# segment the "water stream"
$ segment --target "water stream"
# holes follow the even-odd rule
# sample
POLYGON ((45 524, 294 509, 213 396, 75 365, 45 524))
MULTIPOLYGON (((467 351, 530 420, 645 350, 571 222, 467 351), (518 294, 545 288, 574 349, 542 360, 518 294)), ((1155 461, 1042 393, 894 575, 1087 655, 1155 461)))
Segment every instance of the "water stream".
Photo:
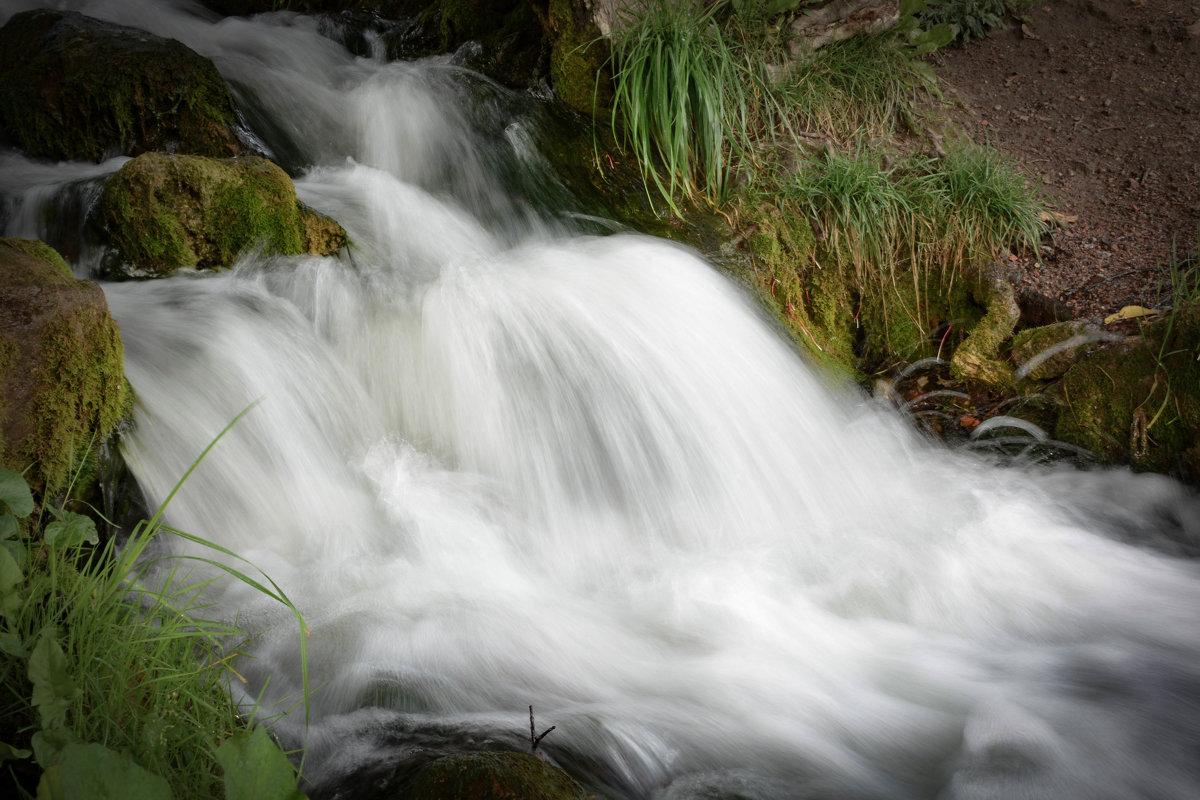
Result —
MULTIPOLYGON (((212 59, 236 91, 254 137, 295 171, 302 200, 344 223, 356 245, 340 258, 279 258, 248 252, 231 271, 103 286, 124 338, 137 422, 121 449, 151 504, 159 502, 213 437, 242 410, 257 403, 200 465, 168 509, 171 524, 233 549, 267 572, 295 599, 311 626, 312 728, 296 712, 274 722, 285 742, 307 744, 306 774, 332 796, 345 776, 429 752, 481 745, 525 748, 528 705, 536 707, 545 753, 608 798, 1194 798, 1200 790, 1200 568, 1179 552, 1200 542, 1200 501, 1165 477, 1047 468, 1001 469, 931 444, 852 387, 830 387, 814 376, 743 292, 692 251, 647 236, 584 234, 536 147, 536 105, 442 59, 400 64, 350 56, 311 20, 288 13, 215 21, 191 5, 99 0, 69 7, 178 39, 212 59)), ((235 584, 212 590, 217 609, 252 632, 245 696, 287 706, 299 695, 299 639, 288 611, 235 584)), ((122 163, 45 165, 3 153, 4 235, 46 236, 36 210, 58 186, 86 190, 122 163)), ((0 5, 1 21, 32 2, 0 5)))

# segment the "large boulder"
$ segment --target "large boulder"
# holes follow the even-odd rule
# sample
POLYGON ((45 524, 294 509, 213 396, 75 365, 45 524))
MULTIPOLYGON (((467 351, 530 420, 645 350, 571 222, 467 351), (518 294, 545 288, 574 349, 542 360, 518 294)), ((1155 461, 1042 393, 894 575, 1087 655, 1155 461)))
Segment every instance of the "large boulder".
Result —
POLYGON ((47 245, 36 240, 0 239, 0 466, 25 473, 31 487, 49 497, 66 487, 73 473, 98 440, 111 433, 129 408, 123 372, 123 347, 116 324, 109 313, 104 294, 95 282, 75 279, 63 259, 47 245))
POLYGON ((348 242, 343 227, 298 202, 292 180, 279 166, 259 157, 220 159, 147 152, 125 164, 105 185, 98 213, 109 235, 112 251, 105 263, 105 275, 112 278, 161 276, 180 268, 207 269, 229 266, 243 249, 260 245, 267 254, 333 254, 348 242))
POLYGON ((174 40, 163 39, 143 31, 94 19, 75 12, 37 10, 15 14, 0 30, 0 122, 19 146, 35 158, 97 160, 119 154, 131 155, 155 149, 213 156, 232 156, 244 151, 235 135, 236 114, 230 92, 212 62, 174 40))

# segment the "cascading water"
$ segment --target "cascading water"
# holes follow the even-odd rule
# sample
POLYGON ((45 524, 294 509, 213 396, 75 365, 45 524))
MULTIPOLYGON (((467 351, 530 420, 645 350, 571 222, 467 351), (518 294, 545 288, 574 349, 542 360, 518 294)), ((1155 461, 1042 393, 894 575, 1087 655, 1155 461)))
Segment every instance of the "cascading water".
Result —
MULTIPOLYGON (((125 340, 128 376, 136 392, 136 426, 121 447, 150 502, 159 502, 213 437, 244 408, 258 402, 208 455, 169 506, 171 524, 223 544, 260 566, 295 599, 311 627, 312 728, 292 713, 275 724, 286 741, 307 744, 306 773, 333 797, 343 776, 426 750, 498 741, 520 748, 527 705, 557 729, 541 748, 607 798, 1195 798, 1200 782, 1200 570, 1173 550, 1200 541, 1200 502, 1168 479, 1115 472, 1001 470, 929 445, 856 392, 821 385, 736 288, 691 252, 644 236, 583 237, 566 219, 539 209, 558 191, 532 145, 525 102, 442 60, 406 65, 350 57, 303 17, 287 14, 213 22, 187 9, 97 0, 76 9, 179 39, 217 62, 268 148, 306 167, 296 184, 304 201, 344 223, 356 245, 342 258, 269 258, 249 253, 229 273, 104 286, 125 340)), ((211 600, 253 634, 247 696, 287 704, 299 696, 299 638, 287 612, 240 586, 220 585, 211 600)), ((9 235, 39 235, 28 209, 40 187, 83 180, 120 166, 36 165, 7 154, 25 178, 4 177, 9 235)))

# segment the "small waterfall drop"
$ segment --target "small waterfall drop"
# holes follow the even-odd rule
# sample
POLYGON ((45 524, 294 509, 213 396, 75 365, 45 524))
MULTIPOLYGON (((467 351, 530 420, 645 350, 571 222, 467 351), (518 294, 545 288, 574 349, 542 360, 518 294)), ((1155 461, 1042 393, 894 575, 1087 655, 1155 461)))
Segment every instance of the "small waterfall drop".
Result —
MULTIPOLYGON (((169 507, 170 524, 229 547, 266 571, 297 603, 311 626, 312 729, 295 713, 274 723, 287 743, 308 745, 307 772, 330 795, 343 777, 427 748, 488 740, 522 748, 525 707, 558 729, 541 747, 604 798, 1193 798, 1200 783, 1200 568, 1174 551, 1200 543, 1200 500, 1168 479, 1116 471, 1002 470, 929 444, 856 391, 819 382, 738 288, 689 250, 641 235, 584 236, 544 198, 564 196, 531 144, 528 102, 440 59, 404 65, 351 57, 294 13, 214 21, 190 6, 94 0, 72 8, 179 39, 214 60, 246 104, 253 132, 295 169, 301 199, 345 224, 355 245, 342 258, 276 258, 248 252, 230 272, 104 285, 124 338, 137 423, 121 447, 150 502, 159 502, 228 421, 256 403, 204 459, 169 507)), ((246 695, 284 703, 299 696, 299 642, 290 615, 242 586, 218 584, 210 599, 253 634, 246 695)), ((35 207, 37 188, 105 174, 109 165, 31 165, 21 184, 6 170, 0 188, 14 209, 35 207)))

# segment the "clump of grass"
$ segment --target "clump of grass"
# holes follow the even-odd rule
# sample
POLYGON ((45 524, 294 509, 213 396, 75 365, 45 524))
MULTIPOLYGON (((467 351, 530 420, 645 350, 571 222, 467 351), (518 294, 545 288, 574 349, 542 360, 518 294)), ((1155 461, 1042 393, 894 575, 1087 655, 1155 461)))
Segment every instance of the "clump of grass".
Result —
POLYGON ((898 122, 912 123, 917 105, 922 98, 936 93, 935 79, 928 66, 913 57, 913 50, 901 36, 859 36, 829 44, 809 53, 795 64, 780 82, 779 89, 789 107, 794 108, 799 128, 827 136, 840 143, 888 136, 895 132, 898 122))
POLYGON ((864 148, 852 154, 829 151, 811 160, 787 189, 787 195, 808 212, 818 234, 828 240, 832 250, 842 256, 854 269, 860 284, 866 282, 868 271, 895 265, 903 241, 913 224, 915 210, 912 206, 908 183, 899 179, 889 157, 879 150, 864 148))
POLYGON ((1005 248, 1014 245, 1037 251, 1045 229, 1043 201, 1029 186, 1027 178, 997 151, 989 147, 957 144, 949 148, 945 157, 929 170, 928 187, 944 211, 938 227, 943 251, 939 257, 943 267, 997 254, 1005 248))
POLYGON ((740 41, 726 33, 716 19, 719 3, 704 9, 695 8, 693 3, 651 0, 632 24, 612 37, 614 71, 613 132, 619 142, 631 149, 648 184, 653 184, 677 213, 676 197, 704 198, 715 203, 725 197, 737 164, 737 154, 750 151, 754 132, 773 105, 764 68, 740 41))
POLYGON ((807 159, 780 195, 803 211, 842 269, 848 272, 861 299, 882 308, 886 323, 891 308, 900 309, 908 325, 925 326, 927 297, 947 295, 962 271, 981 260, 998 258, 1011 245, 1037 248, 1044 228, 1041 203, 1020 174, 991 149, 957 146, 943 159, 919 155, 903 157, 881 146, 863 146, 853 152, 826 151, 807 159))

